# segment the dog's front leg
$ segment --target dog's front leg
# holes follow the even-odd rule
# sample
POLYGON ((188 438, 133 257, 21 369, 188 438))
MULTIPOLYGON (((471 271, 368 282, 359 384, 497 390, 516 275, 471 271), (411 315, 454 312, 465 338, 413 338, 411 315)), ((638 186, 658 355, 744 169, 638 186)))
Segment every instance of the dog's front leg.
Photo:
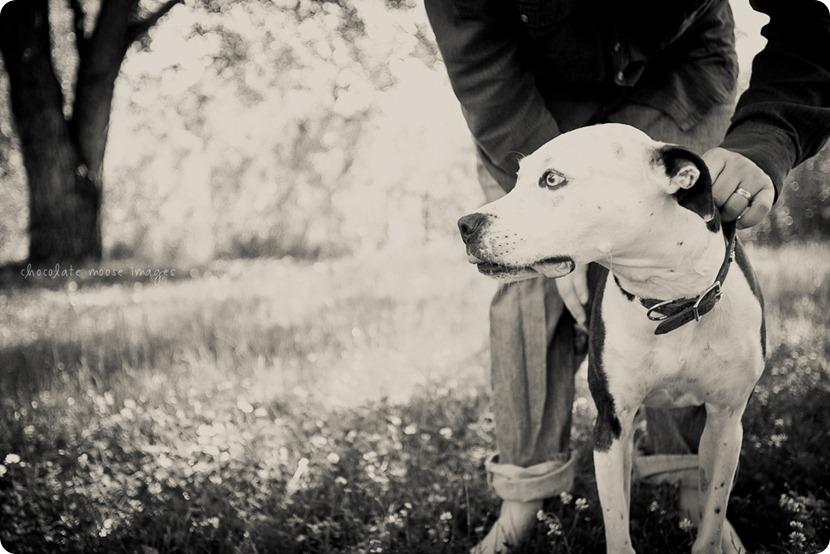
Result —
POLYGON ((630 487, 632 464, 632 444, 631 435, 635 410, 626 410, 613 415, 599 414, 595 430, 594 464, 598 490, 604 523, 607 552, 617 554, 633 554, 634 550, 631 542, 629 528, 630 487), (609 425, 612 430, 610 435, 606 432, 609 425), (619 436, 616 432, 612 429, 619 429, 619 436))
POLYGON ((719 407, 707 404, 707 420, 700 442, 699 453, 700 480, 699 484, 700 500, 700 527, 697 538, 692 549, 693 554, 713 553, 722 554, 722 535, 728 500, 738 464, 743 435, 741 419, 746 405, 744 402, 741 406, 719 407))

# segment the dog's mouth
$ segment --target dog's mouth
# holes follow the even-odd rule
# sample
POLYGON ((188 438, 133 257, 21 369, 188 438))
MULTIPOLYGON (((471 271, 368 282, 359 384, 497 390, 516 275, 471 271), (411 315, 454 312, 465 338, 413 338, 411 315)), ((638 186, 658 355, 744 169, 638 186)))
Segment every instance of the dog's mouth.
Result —
POLYGON ((549 258, 536 263, 531 266, 534 271, 551 278, 558 278, 569 274, 574 271, 576 264, 572 258, 563 256, 559 256, 557 257, 549 258))
POLYGON ((519 280, 543 275, 552 278, 562 277, 572 272, 575 268, 575 263, 572 258, 564 256, 557 256, 541 260, 525 266, 507 266, 482 260, 474 256, 470 256, 469 261, 477 266, 479 272, 489 277, 507 281, 519 280))

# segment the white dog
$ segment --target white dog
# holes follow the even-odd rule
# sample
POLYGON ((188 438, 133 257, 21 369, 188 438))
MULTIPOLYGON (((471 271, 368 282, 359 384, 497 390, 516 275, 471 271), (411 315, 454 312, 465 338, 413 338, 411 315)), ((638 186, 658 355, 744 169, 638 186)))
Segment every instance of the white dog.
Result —
POLYGON ((587 127, 561 135, 521 161, 515 190, 458 221, 471 260, 483 274, 508 282, 536 276, 560 277, 572 272, 577 264, 597 263, 609 270, 594 290, 590 321, 589 384, 598 412, 594 435, 594 459, 608 552, 633 553, 629 532, 629 510, 633 419, 640 405, 656 407, 706 405, 707 421, 699 446, 701 524, 692 552, 720 552, 727 504, 738 462, 742 439, 741 419, 749 397, 764 368, 765 346, 763 303, 757 282, 731 225, 722 226, 713 200, 709 172, 700 157, 679 147, 653 141, 646 134, 625 125, 610 124, 587 127))

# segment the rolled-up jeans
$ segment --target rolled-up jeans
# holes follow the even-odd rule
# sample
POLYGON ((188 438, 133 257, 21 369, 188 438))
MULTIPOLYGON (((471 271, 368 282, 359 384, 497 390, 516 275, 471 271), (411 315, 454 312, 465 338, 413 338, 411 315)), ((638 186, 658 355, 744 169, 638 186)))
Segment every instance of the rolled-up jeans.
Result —
MULTIPOLYGON (((575 390, 574 376, 585 356, 585 337, 576 332, 574 320, 558 294, 555 279, 541 277, 500 286, 493 299, 490 311, 490 339, 493 399, 497 453, 486 462, 492 489, 504 500, 527 501, 545 499, 572 488, 574 474, 573 460, 570 451, 571 416, 575 390)), ((602 104, 582 98, 549 103, 549 107, 563 132, 592 123, 605 122, 625 123, 641 129, 656 140, 678 144, 700 154, 720 144, 726 131, 733 108, 733 102, 716 105, 693 128, 683 129, 670 117, 657 109, 633 103, 618 103, 612 110, 602 110, 602 104)), ((645 469, 639 474, 670 473, 674 470, 689 475, 688 469, 696 466, 696 453, 705 420, 705 408, 700 406, 680 409, 646 409, 648 455, 638 459, 645 469)), ((480 163, 478 177, 489 203, 505 193, 480 163)), ((589 288, 597 285, 598 268, 589 268, 589 288)))

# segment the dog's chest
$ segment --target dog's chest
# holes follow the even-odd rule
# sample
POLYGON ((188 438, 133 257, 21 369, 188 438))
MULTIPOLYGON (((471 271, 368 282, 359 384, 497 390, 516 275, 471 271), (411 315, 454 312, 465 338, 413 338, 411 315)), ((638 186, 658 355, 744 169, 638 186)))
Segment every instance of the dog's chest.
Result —
POLYGON ((763 368, 763 356, 760 343, 761 309, 742 275, 733 275, 724 288, 724 297, 710 313, 660 337, 654 334, 656 324, 646 318, 644 309, 640 304, 625 297, 609 277, 601 307, 605 329, 605 343, 602 349, 602 364, 611 394, 618 404, 634 407, 642 403, 651 406, 684 406, 708 403, 733 405, 739 398, 748 395, 763 368))

